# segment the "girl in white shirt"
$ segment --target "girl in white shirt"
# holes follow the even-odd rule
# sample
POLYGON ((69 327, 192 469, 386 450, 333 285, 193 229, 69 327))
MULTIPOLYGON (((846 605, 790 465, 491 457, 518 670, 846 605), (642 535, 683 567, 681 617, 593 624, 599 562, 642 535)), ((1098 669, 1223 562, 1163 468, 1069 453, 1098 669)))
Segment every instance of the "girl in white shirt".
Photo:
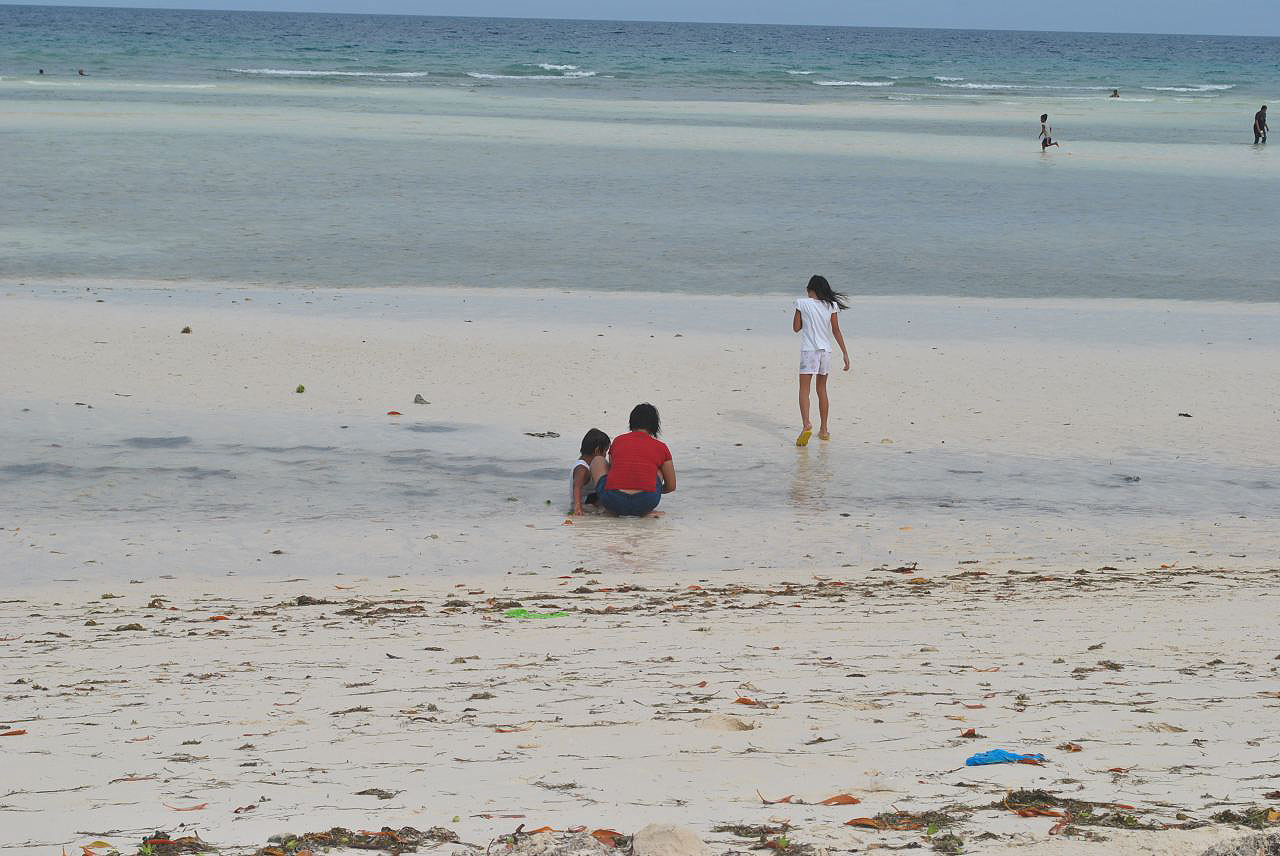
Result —
POLYGON ((847 295, 833 290, 825 277, 814 275, 807 284, 807 297, 796 299, 792 330, 802 335, 802 344, 799 380, 799 404, 802 421, 802 430, 796 441, 797 446, 806 446, 812 434, 809 404, 811 379, 816 375, 820 418, 819 438, 827 441, 830 437, 828 427, 829 402, 827 391, 827 384, 833 340, 839 345, 844 361, 844 371, 850 371, 849 355, 838 323, 838 311, 848 308, 847 295))
POLYGON ((571 468, 570 515, 581 515, 586 513, 586 506, 599 506, 599 501, 596 480, 592 480, 592 464, 597 459, 604 459, 611 446, 611 439, 603 431, 593 428, 587 432, 583 439, 580 449, 580 457, 571 468))

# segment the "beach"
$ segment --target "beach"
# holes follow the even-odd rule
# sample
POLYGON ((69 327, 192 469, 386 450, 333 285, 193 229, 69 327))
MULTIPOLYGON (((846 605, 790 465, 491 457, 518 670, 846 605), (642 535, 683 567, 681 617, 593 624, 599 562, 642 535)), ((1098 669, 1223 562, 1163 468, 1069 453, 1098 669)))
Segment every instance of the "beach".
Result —
POLYGON ((0 6, 0 111, 6 166, 0 226, 0 856, 432 852, 447 856, 811 856, 898 850, 1050 856, 1257 856, 1280 848, 1280 654, 1274 633, 1280 549, 1280 283, 1273 269, 1275 148, 1251 144, 1250 117, 1280 89, 1275 38, 773 26, 0 6), (640 402, 656 406, 679 480, 653 519, 571 514, 571 471, 590 428, 617 438, 640 402), (853 366, 831 376, 831 437, 798 447, 796 302, 814 273, 850 296, 841 323, 853 366), (1042 113, 1061 147, 1042 152, 1036 137, 1042 113))
POLYGON ((498 848, 516 830, 610 829, 626 836, 655 821, 693 827, 715 852, 742 852, 782 837, 799 853, 854 851, 949 842, 953 852, 1200 854, 1213 844, 1247 837, 1246 821, 1265 826, 1275 801, 1276 677, 1273 576, 1192 565, 1173 569, 1055 571, 983 562, 955 567, 844 569, 831 576, 797 572, 750 584, 739 574, 694 577, 655 570, 620 573, 568 567, 486 579, 362 574, 189 581, 164 575, 110 586, 51 585, 4 602, 4 657, 22 676, 6 685, 6 770, 4 853, 44 853, 97 840, 125 850, 160 828, 176 839, 193 835, 226 853, 249 853, 279 835, 411 827, 460 839, 428 848, 470 854, 498 848), (1042 765, 964 766, 966 756, 998 746, 1046 756, 1042 765), (1074 802, 1028 818, 1016 811, 1047 792, 1074 802))
POLYGON ((9 585, 2 621, 6 684, 6 784, 3 853, 42 853, 99 838, 123 849, 154 830, 192 831, 229 852, 251 852, 279 832, 443 826, 480 847, 518 827, 611 828, 628 835, 652 821, 690 825, 719 853, 753 844, 716 827, 787 823, 789 842, 844 851, 928 841, 923 833, 843 826, 888 812, 948 811, 966 851, 1193 853, 1246 830, 1230 823, 1146 832, 1077 823, 1072 836, 1046 834, 1061 817, 1024 818, 997 804, 1015 788, 1124 807, 1134 824, 1183 826, 1274 803, 1274 570, 1278 566, 1275 427, 1276 310, 1270 305, 860 298, 844 317, 855 371, 833 378, 833 440, 796 450, 788 298, 418 289, 351 291, 51 282, 5 286, 6 353, 3 565, 9 585), (587 427, 617 433, 635 400, 657 402, 681 478, 661 520, 566 518, 569 467, 587 427), (964 767, 967 756, 993 747, 1046 755, 1044 766, 964 767), (586 376, 563 363, 566 343, 601 371, 586 376), (845 807, 811 805, 841 792, 861 801, 845 807), (805 805, 762 805, 790 794, 805 805))

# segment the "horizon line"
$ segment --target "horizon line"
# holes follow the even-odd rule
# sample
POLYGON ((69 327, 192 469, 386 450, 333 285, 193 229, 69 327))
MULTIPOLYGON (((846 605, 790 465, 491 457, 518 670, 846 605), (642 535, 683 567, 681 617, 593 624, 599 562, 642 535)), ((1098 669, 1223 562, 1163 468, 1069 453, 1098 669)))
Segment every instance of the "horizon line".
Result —
POLYGON ((181 12, 235 12, 271 14, 328 15, 527 21, 559 21, 566 22, 728 25, 750 27, 774 27, 915 30, 954 32, 987 32, 1046 33, 1092 35, 1133 35, 1259 39, 1277 39, 1280 34, 1153 32, 1134 30, 1029 29, 1009 27, 961 27, 917 26, 711 20, 674 20, 635 18, 580 18, 551 16, 455 15, 434 13, 270 9, 239 7, 177 7, 162 5, 119 6, 108 3, 66 3, 24 2, 3 2, 0 6, 76 9, 103 9, 181 12))

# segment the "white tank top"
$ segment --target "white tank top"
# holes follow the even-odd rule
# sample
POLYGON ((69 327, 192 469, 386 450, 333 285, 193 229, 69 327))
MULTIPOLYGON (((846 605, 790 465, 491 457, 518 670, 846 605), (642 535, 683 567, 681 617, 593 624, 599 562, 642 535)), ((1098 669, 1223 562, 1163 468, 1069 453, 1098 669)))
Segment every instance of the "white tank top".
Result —
POLYGON ((595 491, 595 486, 591 484, 590 471, 590 467, 584 459, 578 459, 571 469, 569 498, 570 500, 570 508, 573 509, 573 489, 576 472, 579 468, 585 467, 588 471, 588 478, 582 489, 582 498, 584 501, 589 494, 595 491))

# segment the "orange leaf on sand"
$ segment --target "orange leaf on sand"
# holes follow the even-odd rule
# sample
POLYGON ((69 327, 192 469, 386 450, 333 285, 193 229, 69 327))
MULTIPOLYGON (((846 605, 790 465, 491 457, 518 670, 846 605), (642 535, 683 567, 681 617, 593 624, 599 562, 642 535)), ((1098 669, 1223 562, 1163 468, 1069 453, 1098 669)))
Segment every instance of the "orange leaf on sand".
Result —
POLYGON ((1045 817, 1065 817, 1064 813, 1062 812, 1036 807, 1017 808, 1016 812, 1019 816, 1025 818, 1042 816, 1045 817))
POLYGON ((22 736, 27 734, 26 729, 14 729, 0 733, 0 737, 7 737, 22 736))
POLYGON ((522 834, 526 835, 530 835, 554 831, 550 826, 544 826, 539 828, 522 832, 522 834))
POLYGON ((214 615, 207 620, 212 621, 225 621, 230 620, 228 616, 224 615, 214 615))
POLYGON ((401 416, 402 414, 398 411, 396 411, 392 410, 387 412, 388 417, 389 416, 401 416))
POLYGON ((752 706, 760 706, 761 703, 748 697, 739 697, 732 703, 736 704, 752 706))
POLYGON ((163 805, 171 810, 183 812, 194 811, 198 811, 206 809, 209 803, 202 803, 193 806, 185 807, 177 807, 166 804, 163 805))
POLYGON ((851 795, 842 793, 832 796, 820 801, 819 805, 828 806, 855 805, 861 803, 860 799, 856 798, 851 795))
POLYGON ((1061 751, 1072 752, 1079 752, 1083 751, 1083 747, 1078 744, 1072 742, 1068 742, 1058 745, 1057 749, 1061 751))
POLYGON ((962 706, 967 709, 985 709, 985 705, 979 703, 973 704, 962 703, 962 706))
POLYGON ((1042 761, 1031 758, 1018 759, 1017 763, 1029 765, 1040 766, 1044 765, 1042 761))
POLYGON ((792 804, 794 800, 794 795, 787 795, 781 798, 774 800, 770 800, 766 798, 757 790, 757 794, 763 805, 788 804, 792 804))
POLYGON ((843 825, 850 826, 874 829, 882 829, 881 822, 873 818, 865 817, 850 819, 843 825))
POLYGON ((970 728, 962 732, 960 736, 963 738, 967 738, 976 739, 980 737, 975 728, 970 728))
POLYGON ((693 686, 695 686, 699 688, 704 688, 706 687, 708 682, 704 680, 693 686))
POLYGON ((622 837, 620 833, 612 829, 604 828, 592 830, 591 836, 601 843, 609 847, 618 847, 617 838, 622 837))
POLYGON ((1119 774, 1126 774, 1129 772, 1129 768, 1118 767, 1108 768, 1108 772, 1119 774))

